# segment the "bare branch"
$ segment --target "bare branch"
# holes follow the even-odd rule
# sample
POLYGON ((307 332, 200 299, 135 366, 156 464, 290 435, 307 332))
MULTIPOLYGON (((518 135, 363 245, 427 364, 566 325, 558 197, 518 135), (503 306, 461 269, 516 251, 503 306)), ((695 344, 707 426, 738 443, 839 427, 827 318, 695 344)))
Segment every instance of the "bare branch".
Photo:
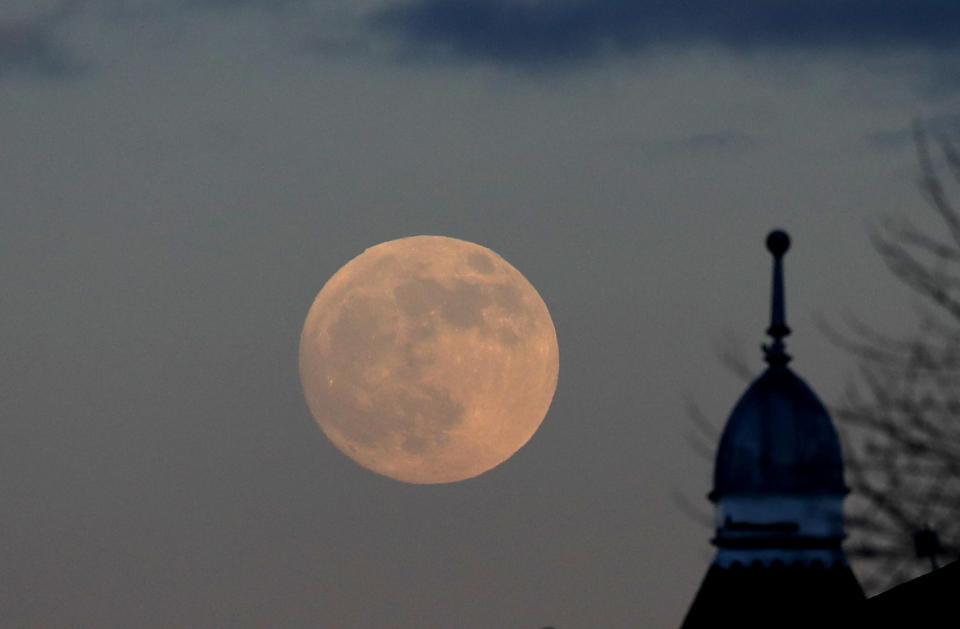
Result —
POLYGON ((921 125, 914 125, 914 138, 921 174, 920 185, 934 209, 945 223, 955 243, 960 247, 960 219, 945 193, 943 185, 937 174, 930 152, 926 133, 921 125))
POLYGON ((953 177, 956 182, 960 183, 960 152, 958 152, 955 145, 946 135, 941 134, 937 137, 940 148, 944 155, 946 162, 953 177))
MULTIPOLYGON (((856 379, 848 385, 841 401, 833 410, 843 439, 848 482, 852 491, 847 522, 850 535, 848 551, 860 568, 866 589, 886 588, 925 569, 914 553, 913 533, 926 527, 937 531, 945 551, 955 558, 960 552, 960 215, 950 200, 923 126, 915 125, 914 138, 922 192, 941 221, 947 237, 932 236, 907 221, 885 220, 881 226, 870 228, 869 238, 886 266, 899 281, 925 299, 914 335, 893 338, 852 317, 847 319, 844 333, 825 323, 820 326, 828 338, 856 359, 860 366, 856 379)), ((960 183, 960 154, 948 137, 937 136, 937 146, 952 178, 960 183)))

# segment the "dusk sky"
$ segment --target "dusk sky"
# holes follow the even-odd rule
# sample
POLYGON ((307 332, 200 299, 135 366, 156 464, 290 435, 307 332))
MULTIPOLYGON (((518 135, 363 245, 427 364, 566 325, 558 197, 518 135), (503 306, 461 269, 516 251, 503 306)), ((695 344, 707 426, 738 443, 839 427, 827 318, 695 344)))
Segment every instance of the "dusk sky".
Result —
POLYGON ((889 331, 910 330, 916 303, 888 274, 869 242, 869 229, 889 216, 931 221, 920 196, 910 128, 916 120, 937 132, 960 132, 960 4, 953 0, 676 0, 4 0, 0 5, 0 357, 0 610, 11 627, 170 627, 491 628, 676 627, 709 565, 711 462, 691 440, 690 403, 697 403, 719 428, 745 386, 717 358, 719 348, 736 347, 759 369, 769 304, 770 259, 762 240, 774 226, 789 230, 794 244, 785 261, 792 366, 830 403, 837 400, 855 365, 816 328, 856 317, 889 331), (306 312, 323 283, 347 261, 378 242, 419 234, 445 235, 478 243, 498 252, 534 284, 553 316, 560 348, 559 385, 548 416, 533 439, 506 463, 477 478, 447 485, 413 486, 375 475, 340 454, 318 429, 302 399, 296 352, 306 312))

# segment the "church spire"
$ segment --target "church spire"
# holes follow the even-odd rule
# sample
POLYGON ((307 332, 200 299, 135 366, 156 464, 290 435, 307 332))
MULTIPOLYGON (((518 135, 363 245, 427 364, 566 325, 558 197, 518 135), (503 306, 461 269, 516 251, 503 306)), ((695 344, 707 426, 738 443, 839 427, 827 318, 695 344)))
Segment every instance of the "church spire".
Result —
POLYGON ((766 362, 772 366, 785 366, 792 358, 786 353, 783 339, 792 332, 786 323, 783 271, 783 257, 790 246, 790 236, 783 230, 774 230, 769 233, 766 240, 767 249, 773 256, 773 271, 771 309, 771 321, 766 333, 773 339, 771 343, 763 347, 766 362))
POLYGON ((773 257, 773 273, 769 343, 762 347, 769 367, 755 379, 736 404, 725 425, 716 455, 713 489, 708 497, 716 506, 716 554, 681 629, 709 629, 732 626, 748 629, 791 626, 836 625, 836 610, 863 599, 863 594, 841 548, 844 537, 843 504, 847 491, 843 478, 843 462, 840 442, 829 413, 812 389, 786 365, 789 361, 783 339, 791 333, 786 322, 782 258, 790 246, 790 237, 779 229, 768 234, 765 244, 773 257))

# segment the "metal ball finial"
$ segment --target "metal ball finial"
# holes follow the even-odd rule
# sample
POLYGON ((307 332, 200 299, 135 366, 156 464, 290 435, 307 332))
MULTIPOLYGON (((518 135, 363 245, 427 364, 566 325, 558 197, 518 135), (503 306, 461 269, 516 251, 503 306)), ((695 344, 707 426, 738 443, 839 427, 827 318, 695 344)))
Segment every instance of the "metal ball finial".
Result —
POLYGON ((791 243, 789 235, 785 231, 777 229, 770 232, 766 239, 766 247, 775 258, 779 258, 783 256, 789 248, 791 243))

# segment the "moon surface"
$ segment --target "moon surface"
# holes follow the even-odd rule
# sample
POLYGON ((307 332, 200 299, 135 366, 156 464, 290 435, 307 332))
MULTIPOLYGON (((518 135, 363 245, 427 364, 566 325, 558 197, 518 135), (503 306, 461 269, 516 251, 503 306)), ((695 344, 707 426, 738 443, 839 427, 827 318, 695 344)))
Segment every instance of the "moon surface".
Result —
POLYGON ((337 448, 365 468, 400 481, 425 484, 454 482, 480 475, 513 456, 540 427, 555 392, 559 368, 559 354, 555 328, 545 303, 524 276, 495 252, 476 244, 447 237, 417 236, 386 242, 368 249, 341 268, 322 288, 308 312, 300 341, 299 368, 307 405, 320 427, 337 448))

